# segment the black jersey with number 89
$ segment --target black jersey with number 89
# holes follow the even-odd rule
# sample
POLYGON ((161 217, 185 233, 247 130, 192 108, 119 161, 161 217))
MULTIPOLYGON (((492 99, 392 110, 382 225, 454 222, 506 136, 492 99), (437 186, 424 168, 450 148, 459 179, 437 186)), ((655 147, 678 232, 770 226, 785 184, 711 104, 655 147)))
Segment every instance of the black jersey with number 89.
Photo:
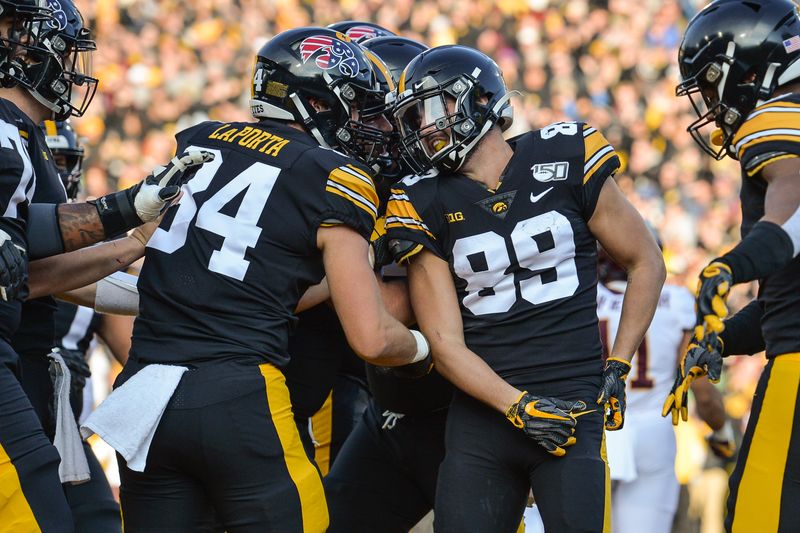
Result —
POLYGON ((145 363, 191 363, 229 358, 258 364, 267 361, 282 367, 288 361, 287 340, 295 318, 293 312, 305 288, 320 281, 325 273, 315 238, 320 225, 346 224, 368 239, 375 221, 377 198, 371 176, 365 168, 340 153, 319 147, 309 135, 278 122, 264 121, 257 123, 228 123, 206 122, 177 134, 178 154, 188 148, 209 150, 215 155, 185 187, 179 206, 172 208, 148 244, 144 265, 138 284, 140 295, 140 314, 135 323, 131 357, 145 363))
POLYGON ((597 130, 581 123, 563 122, 521 136, 511 141, 514 152, 497 190, 487 190, 482 184, 461 174, 405 178, 394 188, 388 205, 386 225, 390 239, 410 244, 398 246, 400 262, 425 248, 449 263, 460 307, 467 346, 486 361, 502 377, 515 386, 585 376, 598 376, 601 368, 601 349, 596 312, 596 241, 587 228, 604 182, 620 165, 614 150, 597 130))

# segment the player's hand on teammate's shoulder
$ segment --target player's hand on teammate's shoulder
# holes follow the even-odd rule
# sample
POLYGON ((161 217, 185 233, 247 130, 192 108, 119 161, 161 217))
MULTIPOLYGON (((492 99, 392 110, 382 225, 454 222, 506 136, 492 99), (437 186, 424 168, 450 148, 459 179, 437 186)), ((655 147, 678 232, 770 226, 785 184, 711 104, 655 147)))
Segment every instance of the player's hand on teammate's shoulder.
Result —
POLYGON ((506 416, 513 425, 521 430, 551 454, 559 457, 566 454, 566 448, 575 444, 576 440, 574 436, 578 416, 586 412, 586 404, 581 401, 567 401, 556 398, 536 396, 524 391, 515 403, 511 405, 506 412, 506 416))
POLYGON ((596 403, 604 407, 605 429, 611 431, 622 429, 624 423, 624 416, 626 405, 626 396, 625 381, 631 368, 630 362, 616 358, 608 358, 605 364, 600 391, 596 403))
POLYGON ((147 177, 142 181, 128 190, 137 215, 144 222, 150 222, 159 217, 162 213, 178 196, 182 186, 193 177, 203 164, 214 160, 214 154, 204 150, 187 150, 176 156, 165 166, 159 166, 147 177))
MULTIPOLYGON (((681 418, 684 422, 688 420, 688 395, 692 382, 698 378, 707 375, 714 384, 720 380, 723 362, 723 345, 716 332, 704 334, 702 340, 698 339, 697 330, 689 344, 677 368, 675 381, 662 409, 662 416, 672 415, 672 423, 677 426, 681 418)), ((702 325, 697 327, 702 330, 702 325)))

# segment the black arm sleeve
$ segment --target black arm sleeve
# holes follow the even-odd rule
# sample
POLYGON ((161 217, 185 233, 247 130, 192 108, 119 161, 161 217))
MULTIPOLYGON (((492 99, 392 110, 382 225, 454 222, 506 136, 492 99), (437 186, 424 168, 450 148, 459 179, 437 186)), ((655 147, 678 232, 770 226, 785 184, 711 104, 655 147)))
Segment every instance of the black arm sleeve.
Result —
POLYGON ((755 299, 737 313, 724 321, 725 328, 720 337, 724 344, 724 356, 735 355, 751 355, 765 350, 765 342, 762 334, 761 319, 764 311, 761 302, 755 299))
POLYGON ((64 253, 64 244, 59 225, 57 211, 57 204, 30 204, 27 228, 27 237, 29 245, 28 253, 30 260, 39 259, 59 254, 64 253))

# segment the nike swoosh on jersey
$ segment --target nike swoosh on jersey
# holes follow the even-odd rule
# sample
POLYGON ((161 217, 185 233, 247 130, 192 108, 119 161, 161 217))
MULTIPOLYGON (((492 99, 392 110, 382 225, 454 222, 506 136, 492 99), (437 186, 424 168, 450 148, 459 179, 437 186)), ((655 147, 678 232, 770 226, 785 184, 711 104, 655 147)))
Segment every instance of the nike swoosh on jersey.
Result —
POLYGON ((553 189, 553 187, 551 187, 536 196, 532 192, 530 196, 530 200, 532 203, 536 203, 553 189))

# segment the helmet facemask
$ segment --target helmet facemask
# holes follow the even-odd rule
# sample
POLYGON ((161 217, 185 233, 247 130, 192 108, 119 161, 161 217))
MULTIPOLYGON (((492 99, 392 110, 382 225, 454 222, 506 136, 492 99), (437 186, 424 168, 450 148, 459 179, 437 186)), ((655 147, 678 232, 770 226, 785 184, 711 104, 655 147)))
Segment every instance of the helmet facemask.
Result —
POLYGON ((734 54, 737 45, 731 40, 727 45, 726 53, 717 55, 716 60, 706 64, 692 76, 684 76, 684 80, 676 89, 676 95, 688 97, 698 118, 687 129, 695 141, 706 153, 719 160, 727 155, 736 158, 733 140, 740 126, 751 111, 772 93, 777 82, 773 75, 775 68, 774 64, 767 65, 763 75, 759 76, 753 68, 745 70, 745 66, 736 60, 734 54))
POLYGON ((380 157, 384 153, 387 142, 387 133, 377 126, 371 125, 383 120, 384 106, 384 92, 378 89, 369 89, 338 79, 333 79, 325 71, 323 75, 333 96, 310 93, 301 94, 295 93, 289 95, 303 118, 303 124, 321 145, 336 148, 377 170, 380 157), (311 105, 310 98, 316 99, 322 106, 311 105), (319 111, 314 107, 322 107, 319 111))
POLYGON ((4 2, 0 2, 0 6, 4 15, 0 18, 3 22, 3 28, 0 37, 0 86, 8 88, 19 85, 29 89, 40 82, 39 73, 35 68, 39 60, 48 54, 47 48, 43 44, 42 35, 52 27, 53 19, 48 9, 41 7, 23 6, 4 2))
POLYGON ((98 79, 92 76, 92 55, 97 47, 88 28, 80 28, 73 37, 64 31, 54 29, 45 39, 45 43, 51 53, 40 64, 37 69, 41 71, 41 82, 31 89, 32 95, 47 108, 53 111, 55 120, 65 120, 71 116, 78 117, 83 116, 92 100, 97 89, 98 79))
POLYGON ((433 168, 455 172, 462 166, 470 152, 494 124, 505 118, 505 110, 511 107, 507 105, 512 93, 507 93, 490 108, 478 102, 485 96, 489 102, 492 95, 481 94, 480 86, 476 77, 463 74, 440 84, 431 77, 426 77, 409 90, 400 93, 398 104, 394 112, 394 117, 399 130, 406 163, 417 173, 423 173, 433 168))

